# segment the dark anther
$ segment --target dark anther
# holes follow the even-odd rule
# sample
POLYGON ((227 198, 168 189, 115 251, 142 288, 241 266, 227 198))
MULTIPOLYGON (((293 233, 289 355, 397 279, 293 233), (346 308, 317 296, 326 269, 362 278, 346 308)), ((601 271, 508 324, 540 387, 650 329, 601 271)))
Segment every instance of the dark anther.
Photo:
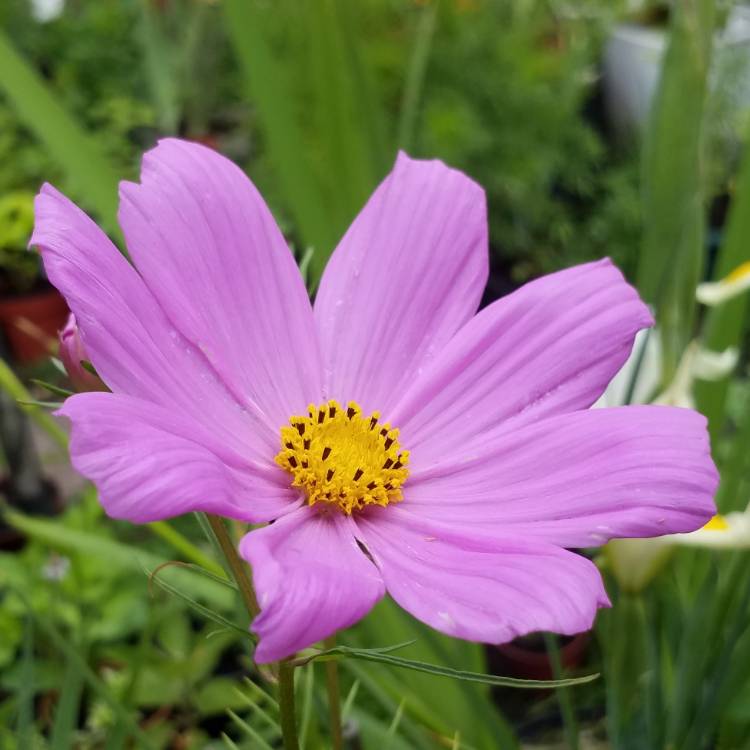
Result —
POLYGON ((326 480, 330 482, 332 478, 334 475, 334 470, 332 469, 330 469, 327 471, 326 480))
POLYGON ((297 461, 295 457, 294 456, 290 456, 288 460, 290 465, 294 468, 298 467, 297 466, 297 461))
POLYGON ((372 490, 373 490, 377 487, 377 483, 374 481, 367 485, 367 489, 372 490))
POLYGON ((307 439, 304 439, 303 444, 305 450, 309 450, 310 449, 311 441, 309 438, 305 438, 307 439))
POLYGON ((285 447, 290 450, 294 449, 294 445, 293 442, 289 441, 285 443, 285 447))
POLYGON ((377 419, 373 416, 370 421, 370 430, 373 430, 377 424, 377 419))
POLYGON ((402 464, 400 460, 397 460, 393 466, 393 470, 402 468, 402 464))
POLYGON ((329 411, 329 416, 332 420, 335 416, 336 412, 336 407, 334 406, 330 406, 329 411))
POLYGON ((393 463, 393 460, 390 458, 388 458, 385 462, 382 468, 385 469, 389 469, 393 463))
POLYGON ((305 430, 305 424, 303 423, 298 423, 295 425, 301 437, 304 434, 305 430))
POLYGON ((384 446, 385 449, 388 450, 394 442, 392 438, 391 439, 390 437, 386 439, 384 446))
POLYGON ((362 476, 364 472, 361 468, 358 468, 354 475, 353 480, 356 481, 362 476))
POLYGON ((325 461, 329 456, 331 452, 331 448, 328 446, 326 446, 323 451, 322 456, 322 460, 325 461))
POLYGON ((318 424, 320 424, 324 421, 325 417, 325 410, 321 409, 318 414, 318 424))
POLYGON ((382 428, 384 429, 381 429, 380 434, 385 437, 388 435, 388 431, 386 428, 382 428))
POLYGON ((356 412, 356 410, 352 407, 348 407, 347 412, 347 416, 350 420, 355 416, 356 412))
POLYGON ((305 459, 303 460, 302 460, 301 464, 303 468, 307 469, 309 465, 307 460, 305 459))

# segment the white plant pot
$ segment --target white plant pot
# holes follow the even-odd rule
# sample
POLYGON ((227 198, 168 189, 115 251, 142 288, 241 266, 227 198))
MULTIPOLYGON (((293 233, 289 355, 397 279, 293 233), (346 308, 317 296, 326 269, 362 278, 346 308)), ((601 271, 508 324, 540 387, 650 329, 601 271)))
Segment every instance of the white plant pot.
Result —
MULTIPOLYGON (((609 38, 604 52, 604 94, 608 117, 616 135, 626 139, 639 135, 647 125, 652 101, 658 85, 662 62, 667 42, 667 34, 664 29, 630 24, 618 24, 609 38)), ((725 84, 727 75, 731 76, 732 101, 739 108, 750 108, 750 7, 741 4, 734 7, 723 32, 716 40, 711 75, 713 86, 717 80, 725 84)))

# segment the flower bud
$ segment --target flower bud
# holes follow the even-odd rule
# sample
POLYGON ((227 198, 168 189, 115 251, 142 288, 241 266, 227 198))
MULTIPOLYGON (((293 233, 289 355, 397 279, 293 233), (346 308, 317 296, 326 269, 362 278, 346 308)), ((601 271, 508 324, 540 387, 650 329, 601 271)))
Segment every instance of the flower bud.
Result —
POLYGON ((81 362, 89 360, 86 352, 74 314, 70 313, 65 326, 59 334, 59 356, 72 383, 77 391, 94 391, 107 390, 101 379, 85 368, 81 362))

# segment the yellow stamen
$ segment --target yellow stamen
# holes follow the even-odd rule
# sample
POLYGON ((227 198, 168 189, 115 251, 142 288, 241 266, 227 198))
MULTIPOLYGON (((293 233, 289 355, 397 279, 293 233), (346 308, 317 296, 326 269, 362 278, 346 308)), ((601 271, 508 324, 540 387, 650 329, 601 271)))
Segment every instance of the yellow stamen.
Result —
POLYGON ((729 526, 727 522, 723 516, 718 514, 712 517, 702 528, 707 531, 724 531, 728 530, 729 526))
POLYGON ((408 451, 402 451, 398 442, 399 431, 388 424, 380 424, 378 411, 365 417, 356 402, 349 402, 345 410, 334 400, 320 406, 309 405, 307 416, 291 416, 289 425, 281 428, 282 449, 275 458, 276 463, 294 476, 292 484, 305 492, 309 505, 320 503, 335 506, 348 515, 372 504, 383 506, 402 500, 401 488, 408 475, 408 451))

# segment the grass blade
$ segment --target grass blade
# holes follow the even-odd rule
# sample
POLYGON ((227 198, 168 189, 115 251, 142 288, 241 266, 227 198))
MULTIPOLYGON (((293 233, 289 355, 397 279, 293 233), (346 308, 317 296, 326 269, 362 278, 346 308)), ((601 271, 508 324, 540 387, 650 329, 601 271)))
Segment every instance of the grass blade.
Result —
POLYGON ((388 653, 393 647, 386 649, 360 649, 343 646, 337 646, 305 658, 305 662, 328 657, 340 657, 358 659, 426 673, 434 676, 447 677, 458 680, 502 687, 529 689, 543 689, 562 688, 585 684, 597 679, 599 675, 595 674, 577 678, 570 678, 546 681, 521 679, 455 669, 394 656, 388 653))
POLYGON ((714 24, 713 0, 692 0, 674 5, 669 45, 664 60, 660 82, 644 144, 643 161, 643 190, 644 234, 638 270, 638 287, 644 299, 656 306, 664 353, 662 378, 665 384, 671 381, 680 357, 692 334, 696 304, 695 290, 704 266, 705 234, 704 202, 701 163, 703 154, 702 129, 714 24))
POLYGON ((116 217, 117 207, 117 173, 94 137, 85 131, 62 106, 45 82, 14 48, 5 34, 0 30, 0 89, 8 98, 21 120, 41 141, 66 174, 68 186, 73 196, 95 211, 101 221, 110 232, 119 233, 116 217))
POLYGON ((400 112, 397 139, 398 147, 407 151, 412 148, 414 141, 418 112, 437 20, 438 3, 426 4, 421 11, 417 24, 412 54, 407 71, 400 112))
MULTIPOLYGON (((50 750, 66 750, 74 746, 73 739, 73 734, 77 726, 78 716, 85 680, 78 661, 68 658, 66 664, 59 695, 59 699, 55 714, 50 743, 50 750)), ((86 660, 82 655, 81 659, 86 660)))

